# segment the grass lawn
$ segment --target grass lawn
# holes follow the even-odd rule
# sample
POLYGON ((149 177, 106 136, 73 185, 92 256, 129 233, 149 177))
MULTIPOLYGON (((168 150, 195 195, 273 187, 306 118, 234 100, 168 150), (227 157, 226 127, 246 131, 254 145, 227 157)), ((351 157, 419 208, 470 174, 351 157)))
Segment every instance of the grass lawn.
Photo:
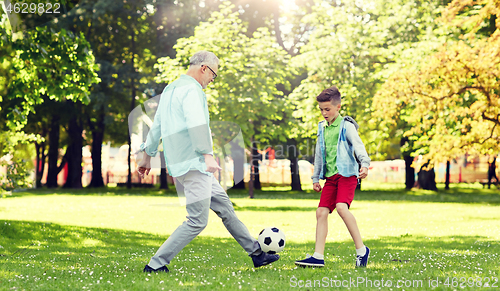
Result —
POLYGON ((255 199, 249 199, 246 191, 229 190, 229 194, 239 217, 256 237, 263 227, 276 226, 283 230, 287 237, 287 243, 279 261, 269 266, 254 269, 250 258, 230 236, 218 217, 212 213, 207 228, 180 253, 168 267, 172 271, 167 274, 143 274, 142 269, 157 249, 185 218, 186 213, 174 190, 164 192, 152 189, 117 189, 48 190, 44 189, 15 193, 0 200, 0 290, 177 290, 181 289, 204 290, 320 289, 383 290, 478 290, 500 290, 500 191, 496 189, 482 189, 476 185, 455 187, 446 191, 404 191, 401 185, 363 183, 363 190, 357 193, 351 209, 356 218, 366 245, 372 249, 368 268, 354 269, 354 246, 345 226, 336 213, 330 216, 324 268, 296 268, 294 261, 314 252, 315 214, 319 196, 308 187, 304 192, 284 191, 284 188, 270 188, 255 193, 255 199), (478 288, 487 284, 488 288, 478 288))

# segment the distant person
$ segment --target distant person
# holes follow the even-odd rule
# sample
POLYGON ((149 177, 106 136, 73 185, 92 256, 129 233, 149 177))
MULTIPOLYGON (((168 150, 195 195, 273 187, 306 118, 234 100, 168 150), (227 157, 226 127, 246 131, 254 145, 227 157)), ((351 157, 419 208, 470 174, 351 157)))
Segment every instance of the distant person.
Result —
MULTIPOLYGON (((142 160, 138 164, 138 173, 143 177, 150 172, 150 157, 156 155, 160 137, 163 142, 165 159, 169 174, 177 179, 176 189, 183 189, 186 200, 187 220, 175 230, 158 250, 145 267, 143 272, 169 272, 167 266, 174 257, 207 226, 210 208, 221 218, 226 228, 252 259, 254 267, 260 267, 278 260, 280 256, 268 254, 262 251, 257 240, 251 236, 247 228, 236 216, 233 205, 228 196, 212 173, 221 169, 213 157, 213 145, 209 121, 209 114, 206 96, 203 90, 216 78, 219 65, 219 60, 212 52, 201 51, 194 54, 190 60, 190 65, 187 73, 168 85, 162 93, 157 111, 146 141, 140 148, 144 152, 142 160)), ((151 213, 152 223, 169 223, 168 213, 151 213)))
POLYGON ((314 163, 313 188, 316 192, 321 192, 319 205, 316 211, 317 224, 316 229, 316 241, 314 254, 305 259, 296 261, 294 264, 305 267, 324 267, 324 252, 328 228, 328 216, 335 209, 344 222, 354 242, 356 250, 355 267, 366 267, 371 250, 364 245, 355 218, 349 209, 354 197, 358 177, 362 179, 367 177, 370 160, 363 143, 357 133, 358 125, 350 116, 342 117, 339 113, 341 106, 341 95, 336 86, 324 90, 316 97, 322 114, 325 119, 319 123, 314 163), (319 179, 326 179, 323 189, 319 183, 319 179), (354 152, 361 164, 360 169, 355 157, 354 152))
POLYGON ((491 182, 494 177, 496 181, 496 184, 500 183, 496 174, 496 160, 497 156, 495 154, 489 163, 488 172, 488 189, 490 189, 491 182))

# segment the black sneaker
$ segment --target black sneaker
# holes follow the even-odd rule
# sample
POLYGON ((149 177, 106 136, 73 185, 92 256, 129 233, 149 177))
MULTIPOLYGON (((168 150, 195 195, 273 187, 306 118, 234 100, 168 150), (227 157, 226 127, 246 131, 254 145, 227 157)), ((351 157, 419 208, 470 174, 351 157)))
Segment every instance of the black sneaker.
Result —
POLYGON ((278 260, 280 258, 279 255, 275 254, 270 254, 263 252, 262 251, 260 255, 255 255, 251 256, 254 264, 254 267, 257 268, 262 266, 267 265, 278 260))
POLYGON ((159 267, 161 268, 155 269, 151 268, 149 265, 146 265, 143 271, 144 272, 149 272, 147 273, 155 272, 153 273, 162 272, 168 273, 169 271, 169 269, 165 266, 159 267))
POLYGON ((324 259, 317 259, 307 254, 306 257, 307 258, 303 260, 299 260, 295 261, 295 264, 302 267, 324 267, 324 259))
POLYGON ((370 252, 370 250, 367 246, 366 248, 366 252, 364 256, 357 256, 356 261, 356 267, 366 267, 367 265, 370 252))

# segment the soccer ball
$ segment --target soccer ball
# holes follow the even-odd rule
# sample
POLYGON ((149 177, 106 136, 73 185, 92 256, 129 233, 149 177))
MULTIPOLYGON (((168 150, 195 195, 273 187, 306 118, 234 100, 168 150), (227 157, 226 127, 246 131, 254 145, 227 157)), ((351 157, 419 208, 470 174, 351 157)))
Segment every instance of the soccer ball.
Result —
POLYGON ((259 235, 258 240, 262 250, 263 251, 270 254, 275 254, 280 252, 284 249, 285 245, 285 234, 279 229, 275 227, 269 227, 262 230, 259 235))

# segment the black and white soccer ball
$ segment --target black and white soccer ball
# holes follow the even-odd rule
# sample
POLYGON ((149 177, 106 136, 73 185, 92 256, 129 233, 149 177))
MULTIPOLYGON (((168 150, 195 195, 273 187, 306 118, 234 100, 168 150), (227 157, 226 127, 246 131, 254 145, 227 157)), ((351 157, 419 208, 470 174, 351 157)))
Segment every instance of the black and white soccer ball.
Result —
POLYGON ((269 227, 262 230, 259 235, 258 240, 262 250, 263 251, 270 254, 275 254, 280 252, 284 249, 285 245, 285 236, 284 232, 279 229, 275 227, 269 227))

